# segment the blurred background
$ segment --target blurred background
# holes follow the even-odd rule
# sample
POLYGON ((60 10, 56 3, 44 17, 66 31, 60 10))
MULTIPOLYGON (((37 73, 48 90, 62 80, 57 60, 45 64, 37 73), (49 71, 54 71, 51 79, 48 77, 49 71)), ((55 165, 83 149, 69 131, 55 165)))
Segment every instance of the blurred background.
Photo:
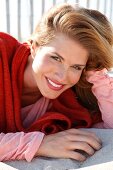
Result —
POLYGON ((65 2, 72 4, 79 4, 79 6, 84 7, 86 7, 92 9, 96 9, 98 10, 107 16, 108 20, 112 23, 113 26, 113 0, 0 0, 0 31, 6 32, 9 33, 19 40, 21 41, 25 41, 30 35, 33 31, 36 25, 44 12, 46 11, 55 4, 57 4, 65 2))

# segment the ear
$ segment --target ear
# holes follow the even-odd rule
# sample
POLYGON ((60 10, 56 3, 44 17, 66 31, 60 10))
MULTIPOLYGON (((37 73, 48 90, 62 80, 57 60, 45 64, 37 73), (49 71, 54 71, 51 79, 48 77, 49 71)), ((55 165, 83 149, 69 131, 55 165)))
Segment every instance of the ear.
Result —
POLYGON ((36 51, 37 47, 35 42, 32 42, 31 47, 31 55, 34 60, 36 53, 36 51))

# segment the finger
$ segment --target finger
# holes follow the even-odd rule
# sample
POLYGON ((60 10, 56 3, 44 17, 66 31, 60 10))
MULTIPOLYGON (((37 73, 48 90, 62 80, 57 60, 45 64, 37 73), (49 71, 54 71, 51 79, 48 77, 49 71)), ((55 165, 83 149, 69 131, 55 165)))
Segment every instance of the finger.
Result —
POLYGON ((92 147, 96 150, 99 150, 101 147, 101 145, 94 137, 85 135, 69 135, 70 141, 74 143, 77 142, 84 142, 91 146, 92 147))
POLYGON ((90 134, 90 135, 96 139, 100 144, 102 144, 102 140, 93 132, 89 132, 87 129, 86 131, 88 132, 86 135, 90 134))
POLYGON ((85 132, 85 130, 77 129, 70 129, 66 131, 69 133, 71 133, 77 135, 85 135, 89 137, 90 136, 91 136, 101 144, 102 143, 100 138, 98 137, 97 136, 94 132, 91 132, 86 130, 85 132))
POLYGON ((69 151, 68 154, 68 158, 75 159, 73 160, 81 161, 81 162, 86 160, 86 157, 80 153, 78 152, 73 151, 69 151))
POLYGON ((76 150, 74 151, 79 150, 81 150, 85 152, 89 155, 93 155, 95 151, 91 146, 84 142, 72 142, 70 146, 71 151, 72 150, 76 150))
POLYGON ((87 136, 81 136, 81 141, 85 141, 84 140, 91 146, 96 150, 99 150, 102 146, 102 141, 101 143, 97 140, 98 139, 93 136, 92 137, 90 136, 85 137, 87 136))

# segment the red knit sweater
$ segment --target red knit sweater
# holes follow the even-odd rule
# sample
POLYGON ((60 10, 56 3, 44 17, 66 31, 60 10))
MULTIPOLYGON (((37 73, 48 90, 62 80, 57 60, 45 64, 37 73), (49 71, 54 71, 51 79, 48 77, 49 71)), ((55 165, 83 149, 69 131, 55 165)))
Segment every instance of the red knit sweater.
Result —
POLYGON ((67 129, 73 127, 77 128, 82 127, 90 127, 93 123, 89 112, 77 102, 74 92, 70 89, 63 93, 58 99, 52 100, 52 109, 47 112, 40 118, 32 124, 29 128, 25 129, 22 124, 20 112, 21 108, 21 100, 22 88, 24 71, 30 51, 29 47, 27 44, 23 44, 19 43, 16 39, 7 34, 3 33, 0 33, 0 132, 10 132, 23 131, 25 132, 38 130, 43 132, 47 134, 56 132, 67 129))

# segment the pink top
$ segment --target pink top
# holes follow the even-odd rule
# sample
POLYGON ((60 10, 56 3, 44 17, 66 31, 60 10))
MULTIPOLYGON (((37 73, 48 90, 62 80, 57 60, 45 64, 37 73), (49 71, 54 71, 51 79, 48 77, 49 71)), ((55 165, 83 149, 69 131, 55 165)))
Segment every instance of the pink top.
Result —
MULTIPOLYGON (((13 160, 19 160, 26 159, 29 163, 35 155, 43 139, 44 135, 42 132, 35 131, 37 132, 23 133, 25 132, 9 133, 6 134, 2 133, 0 135, 0 161, 13 160)), ((42 97, 41 99, 34 104, 31 105, 26 107, 22 108, 21 113, 24 127, 28 127, 31 124, 37 119, 44 114, 47 109, 50 105, 49 99, 42 97)))
MULTIPOLYGON (((39 132, 35 131, 37 132, 23 133, 25 132, 9 133, 6 134, 2 133, 0 135, 0 161, 10 160, 13 159, 11 160, 19 159, 17 160, 26 159, 29 163, 35 155, 43 139, 44 135, 42 132, 39 132)), ((113 128, 113 78, 108 75, 106 69, 101 70, 103 71, 99 71, 93 72, 95 71, 89 71, 88 73, 87 80, 91 83, 93 83, 92 90, 92 91, 97 98, 100 110, 102 114, 102 118, 103 122, 94 125, 94 127, 103 128, 113 128)), ((23 122, 23 126, 27 128, 29 125, 33 123, 33 121, 37 119, 44 114, 47 109, 51 105, 49 101, 50 100, 43 97, 41 99, 34 104, 21 109, 21 113, 23 122)))
POLYGON ((93 83, 92 90, 93 93, 96 97, 98 101, 98 103, 102 116, 102 118, 103 122, 101 122, 97 124, 96 124, 92 127, 103 128, 113 128, 113 74, 112 76, 113 72, 111 75, 106 71, 108 70, 104 69, 100 71, 89 71, 88 73, 87 80, 91 83, 93 83))

